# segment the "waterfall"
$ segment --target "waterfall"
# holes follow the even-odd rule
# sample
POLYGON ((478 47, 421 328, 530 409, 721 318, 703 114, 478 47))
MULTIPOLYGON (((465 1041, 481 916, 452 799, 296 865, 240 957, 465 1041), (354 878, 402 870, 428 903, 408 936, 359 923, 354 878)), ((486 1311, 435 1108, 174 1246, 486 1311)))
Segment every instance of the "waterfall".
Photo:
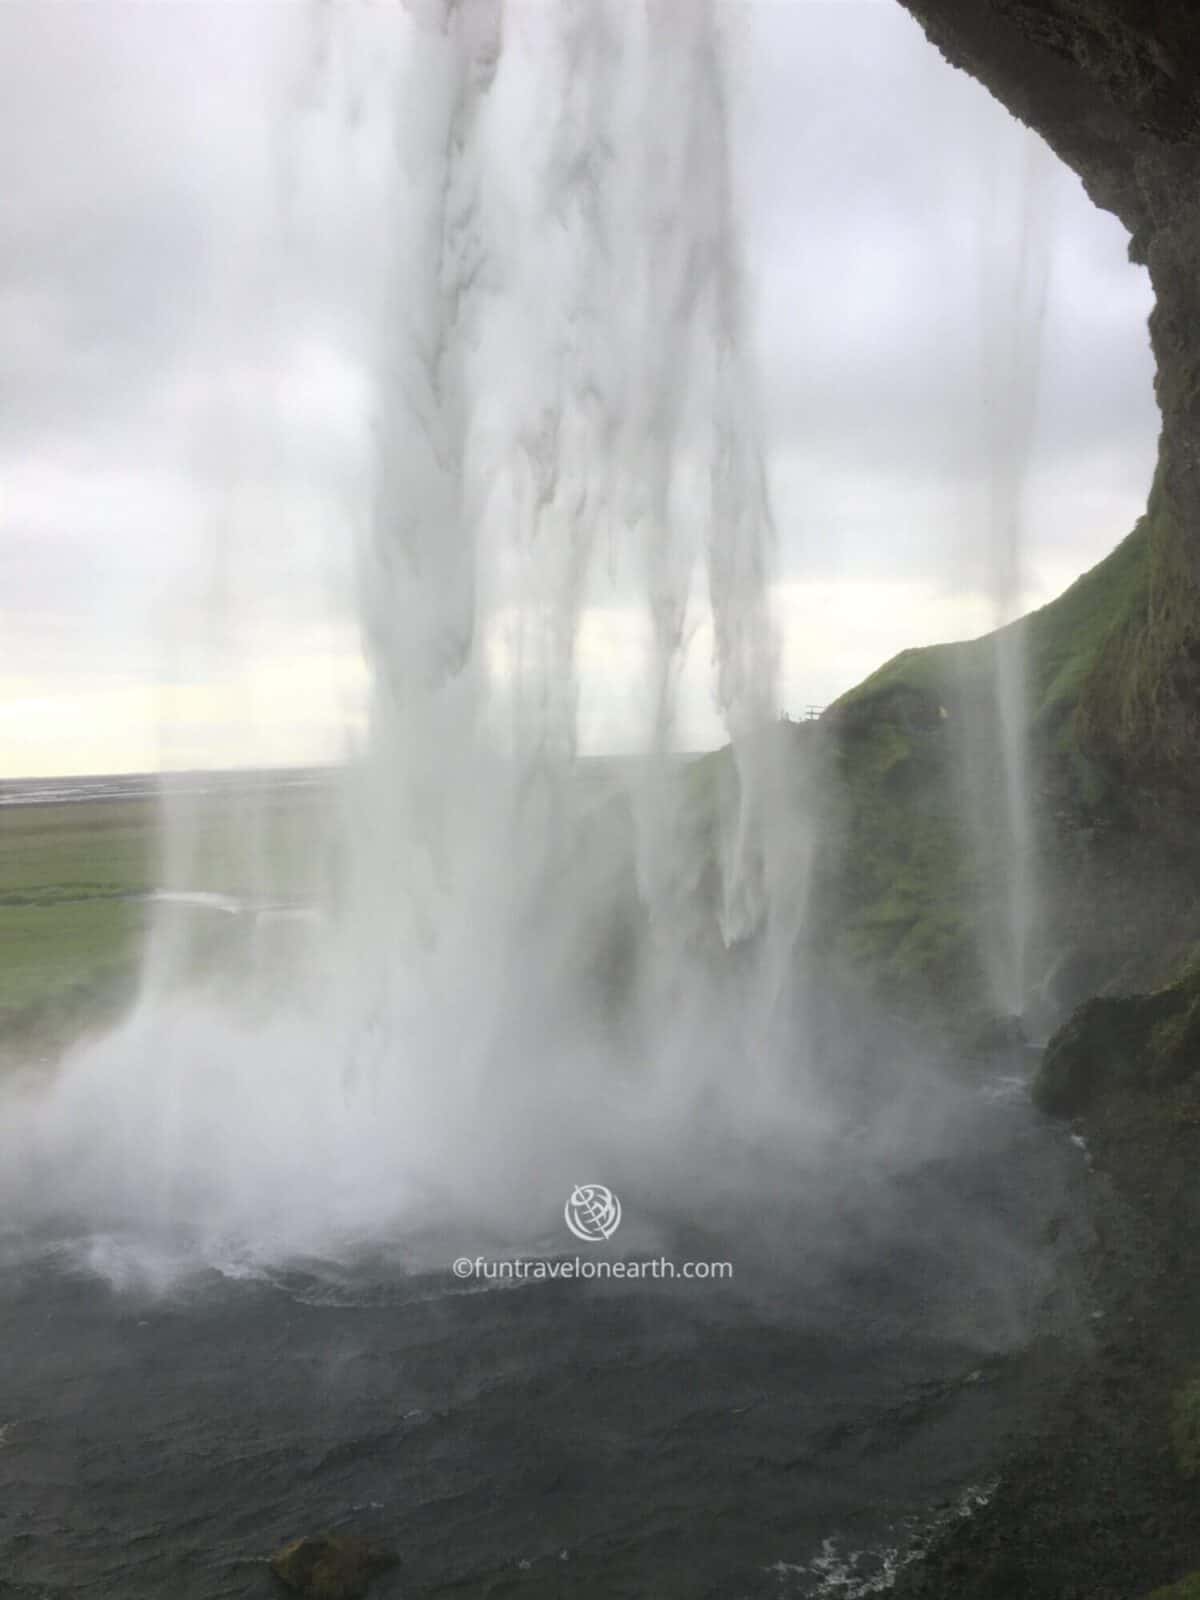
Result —
MULTIPOLYGON (((934 1068, 842 992, 830 906, 839 834, 820 760, 840 756, 829 730, 778 721, 772 595, 775 541, 740 259, 730 49, 715 0, 416 1, 408 6, 322 5, 283 14, 291 46, 279 108, 280 246, 244 294, 232 245, 229 347, 301 304, 353 371, 355 468, 342 484, 332 530, 344 559, 368 688, 353 751, 322 807, 292 807, 267 785, 218 812, 186 790, 168 806, 165 887, 204 893, 206 863, 237 864, 237 889, 220 925, 164 902, 136 1008, 111 1034, 78 1045, 51 1083, 14 1109, 0 1196, 22 1210, 235 1241, 272 1255, 415 1237, 438 1227, 491 1228, 507 1243, 557 1225, 565 1196, 581 1181, 615 1185, 630 1216, 703 1202, 715 1179, 753 1189, 763 1170, 894 1159, 911 1121, 924 1123, 934 1068), (725 748, 697 758, 688 751, 696 657, 705 655, 725 748)), ((966 781, 984 907, 980 939, 998 1008, 1021 1010, 1036 895, 1019 628, 1000 632, 966 781)), ((1028 184, 1019 270, 985 308, 989 512, 982 533, 997 621, 1009 622, 1020 601, 1045 234, 1028 184)), ((214 535, 215 600, 205 618, 212 659, 229 659, 246 517, 214 535)))
POLYGON ((1032 984, 1031 955, 1038 924, 1038 873, 1030 758, 1031 718, 1027 678, 1027 628, 1016 621, 1025 607, 1028 587, 1029 496, 1052 241, 1050 199, 1054 159, 1038 137, 1023 130, 1007 161, 995 150, 981 197, 980 258, 981 365, 979 390, 984 504, 979 520, 985 540, 985 578, 995 631, 989 642, 989 679, 978 728, 967 740, 968 796, 973 844, 981 869, 981 957, 992 1003, 1000 1014, 1022 1016, 1032 984))
POLYGON ((152 956, 143 1001, 118 1031, 79 1050, 47 1094, 30 1105, 16 1181, 21 1203, 78 1209, 97 1222, 159 1224, 282 1251, 407 1232, 453 1216, 520 1232, 557 1216, 572 1185, 595 1178, 656 1191, 709 1180, 717 1148, 818 1137, 825 1114, 796 1091, 805 1061, 792 989, 815 843, 796 800, 802 764, 792 731, 776 721, 772 526, 738 255, 725 44, 712 0, 574 0, 558 6, 445 3, 314 8, 288 113, 291 246, 355 286, 346 343, 360 358, 370 398, 360 477, 342 507, 370 688, 362 742, 341 786, 302 963, 266 968, 253 941, 221 985, 195 989, 171 980, 185 962, 152 956), (618 619, 636 666, 619 752, 589 749, 585 697, 604 685, 603 628, 618 619), (680 693, 685 659, 710 639, 712 692, 731 744, 728 754, 689 761, 680 693), (320 173, 306 168, 305 150, 333 145, 339 156, 320 173), (333 210, 340 236, 310 233, 333 210))

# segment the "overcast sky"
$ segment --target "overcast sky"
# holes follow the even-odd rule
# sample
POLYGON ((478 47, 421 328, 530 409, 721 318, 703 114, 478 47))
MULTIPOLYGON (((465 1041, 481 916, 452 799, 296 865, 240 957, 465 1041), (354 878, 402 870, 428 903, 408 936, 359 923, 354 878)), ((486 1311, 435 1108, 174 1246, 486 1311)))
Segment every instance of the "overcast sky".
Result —
MULTIPOLYGON (((317 271, 281 282, 278 245, 313 138, 295 117, 294 70, 304 6, 236 0, 6 0, 0 21, 0 775, 322 760, 342 752, 362 698, 362 673, 351 606, 348 512, 365 459, 366 374, 348 330, 355 284, 336 282, 337 252, 317 271)), ((993 467, 982 423, 1017 349, 1018 410, 1035 399, 1022 601, 1049 600, 1128 532, 1146 499, 1157 430, 1145 320, 1151 300, 1144 274, 1127 263, 1124 231, 974 83, 944 65, 892 0, 745 0, 726 13, 734 38, 734 116, 743 234, 780 555, 776 602, 783 634, 784 705, 824 704, 904 646, 975 634, 992 625, 986 532, 993 467)), ((606 684, 618 694, 632 619, 602 607, 584 619, 584 702, 619 743, 619 723, 599 705, 606 684)), ((690 743, 714 737, 700 641, 690 697, 690 743)), ((329 234, 341 231, 335 152, 325 150, 329 234)))

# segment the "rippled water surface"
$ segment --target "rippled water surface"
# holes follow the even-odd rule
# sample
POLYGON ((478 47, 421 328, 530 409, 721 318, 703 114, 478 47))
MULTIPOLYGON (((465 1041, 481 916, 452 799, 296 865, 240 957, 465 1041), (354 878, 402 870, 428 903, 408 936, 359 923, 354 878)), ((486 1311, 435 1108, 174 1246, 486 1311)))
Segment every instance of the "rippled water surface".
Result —
POLYGON ((733 1284, 541 1282, 509 1288, 457 1282, 447 1268, 462 1239, 349 1261, 262 1266, 244 1252, 198 1264, 182 1239, 8 1238, 0 1290, 0 1547, 4 1594, 221 1597, 271 1593, 264 1558, 284 1539, 327 1527, 357 1528, 389 1541, 403 1565, 376 1583, 377 1595, 765 1596, 874 1593, 903 1545, 939 1505, 951 1516, 990 1475, 1008 1431, 1024 1424, 1044 1373, 1047 1330, 1069 1331, 1079 1315, 1069 1291, 1078 1154, 997 1079, 976 1097, 981 1112, 953 1161, 927 1165, 861 1206, 796 1194, 769 1214, 725 1212, 706 1233, 656 1222, 658 1246, 673 1257, 733 1260, 733 1284), (836 1229, 841 1244, 832 1258, 821 1244, 836 1229))

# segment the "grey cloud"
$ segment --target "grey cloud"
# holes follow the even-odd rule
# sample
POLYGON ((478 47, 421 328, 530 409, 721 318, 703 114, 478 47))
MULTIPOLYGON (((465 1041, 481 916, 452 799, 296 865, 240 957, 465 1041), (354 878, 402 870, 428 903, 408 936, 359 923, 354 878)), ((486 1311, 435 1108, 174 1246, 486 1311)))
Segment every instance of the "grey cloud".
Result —
MULTIPOLYGON (((207 506, 219 518, 222 495, 265 506, 282 461, 292 499, 252 560, 265 601, 278 615, 313 613, 330 560, 296 525, 295 508, 342 495, 354 457, 326 412, 272 409, 296 349, 310 343, 361 367, 353 254, 333 238, 275 280, 270 253, 287 223, 289 161, 302 137, 295 89, 305 49, 301 6, 206 0, 178 7, 104 0, 10 0, 0 10, 0 483, 19 469, 46 486, 35 518, 0 509, 0 608, 22 612, 15 648, 39 672, 55 659, 86 660, 93 635, 111 662, 142 672, 146 654, 134 636, 166 585, 208 582, 188 542, 207 506), (124 517, 118 501, 87 511, 88 486, 152 475, 163 502, 124 517), (97 585, 125 634, 98 615, 97 585)), ((786 575, 960 573, 965 507, 987 472, 986 452, 967 416, 982 381, 976 221, 986 222, 986 181, 1011 144, 1011 123, 984 91, 942 63, 900 6, 844 0, 790 4, 754 0, 726 10, 736 47, 741 205, 786 575)), ((1054 272, 1043 354, 1040 424, 1033 462, 1038 560, 1090 563, 1145 488, 1156 425, 1145 331, 1145 279, 1125 262, 1121 228, 1094 211, 1069 173, 1054 180, 1054 272)), ((330 235, 352 215, 327 184, 330 235)))

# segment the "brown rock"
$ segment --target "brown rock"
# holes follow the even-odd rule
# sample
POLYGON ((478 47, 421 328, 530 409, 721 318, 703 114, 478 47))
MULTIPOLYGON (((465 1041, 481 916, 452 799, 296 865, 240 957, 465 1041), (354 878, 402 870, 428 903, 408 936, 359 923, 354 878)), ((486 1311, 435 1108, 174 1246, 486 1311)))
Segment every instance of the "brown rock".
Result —
POLYGON ((366 1594, 371 1578, 397 1564, 397 1557, 389 1550, 360 1537, 323 1534, 299 1539, 283 1547, 270 1559, 272 1573, 289 1589, 312 1600, 358 1600, 366 1594))

